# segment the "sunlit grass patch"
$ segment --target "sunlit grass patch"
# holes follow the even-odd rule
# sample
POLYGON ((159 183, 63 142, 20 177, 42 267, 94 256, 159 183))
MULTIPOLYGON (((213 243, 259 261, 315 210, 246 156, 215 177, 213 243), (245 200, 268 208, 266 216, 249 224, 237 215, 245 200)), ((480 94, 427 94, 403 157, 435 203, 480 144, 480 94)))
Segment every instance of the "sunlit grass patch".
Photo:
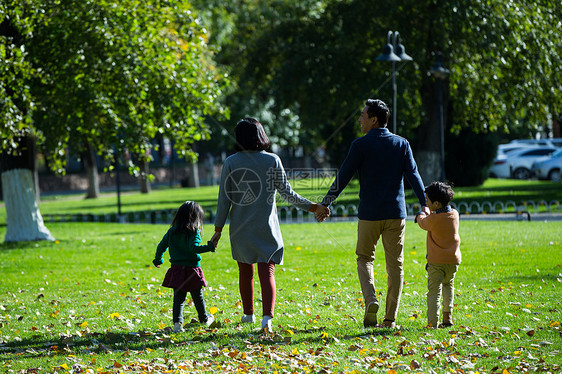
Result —
MULTIPOLYGON (((172 291, 160 286, 167 267, 154 268, 151 263, 156 245, 165 231, 167 225, 53 224, 49 227, 58 241, 6 244, 0 246, 0 367, 6 373, 97 372, 279 372, 401 372, 458 371, 487 373, 491 372, 558 371, 560 366, 562 308, 559 295, 562 281, 560 222, 492 222, 462 221, 461 226, 463 261, 456 278, 454 317, 455 326, 449 329, 426 330, 425 234, 411 222, 407 222, 404 290, 398 319, 399 329, 362 329, 364 306, 357 278, 355 256, 356 222, 291 225, 281 225, 286 246, 285 264, 276 267, 277 295, 273 332, 263 334, 256 326, 239 324, 242 314, 235 262, 231 259, 227 227, 217 252, 203 254, 202 266, 209 284, 205 291, 206 304, 221 325, 206 329, 198 324, 187 325, 185 333, 173 334, 171 327, 172 291)), ((383 300, 386 295, 386 275, 383 249, 380 245, 375 264, 376 287, 383 300)), ((260 290, 256 278, 255 289, 257 318, 261 317, 260 290)), ((186 323, 197 316, 190 302, 185 309, 186 323)), ((204 241, 214 231, 205 226, 204 241)))

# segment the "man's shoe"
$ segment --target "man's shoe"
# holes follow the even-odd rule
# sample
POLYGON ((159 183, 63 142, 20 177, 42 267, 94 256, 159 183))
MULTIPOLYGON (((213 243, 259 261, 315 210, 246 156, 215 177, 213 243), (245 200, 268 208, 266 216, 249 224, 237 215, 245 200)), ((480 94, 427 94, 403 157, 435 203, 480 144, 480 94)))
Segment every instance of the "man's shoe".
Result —
POLYGON ((379 304, 375 302, 372 302, 367 305, 365 312, 364 321, 364 327, 373 327, 377 325, 377 318, 376 314, 377 314, 379 308, 379 304))
POLYGON ((395 321, 389 320, 388 319, 384 319, 380 326, 380 327, 387 328, 395 328, 396 326, 395 321))
POLYGON ((252 324, 256 322, 255 316, 254 314, 248 315, 244 314, 242 318, 241 319, 241 323, 252 323, 252 324))
POLYGON ((178 322, 174 323, 174 331, 175 333, 184 332, 184 330, 183 326, 181 322, 178 322))

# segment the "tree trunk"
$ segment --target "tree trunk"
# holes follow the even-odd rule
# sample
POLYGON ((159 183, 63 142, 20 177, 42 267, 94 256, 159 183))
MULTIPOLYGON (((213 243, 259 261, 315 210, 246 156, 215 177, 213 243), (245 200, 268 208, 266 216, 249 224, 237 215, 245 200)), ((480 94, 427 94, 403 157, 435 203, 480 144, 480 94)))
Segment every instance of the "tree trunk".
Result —
POLYGON ((140 162, 141 173, 140 178, 140 185, 141 193, 145 193, 146 194, 150 193, 151 189, 151 185, 149 179, 149 162, 145 160, 141 161, 140 162))
POLYGON ((33 241, 38 240, 54 240, 54 238, 44 224, 38 205, 38 196, 37 178, 33 178, 36 172, 35 163, 35 144, 33 139, 29 138, 20 139, 19 148, 20 154, 16 156, 4 154, 2 158, 2 174, 1 174, 3 194, 7 217, 7 229, 5 237, 5 242, 33 241))
POLYGON ((100 193, 99 182, 99 177, 96 156, 95 152, 91 144, 87 143, 87 151, 84 152, 82 156, 85 163, 87 173, 88 185, 88 189, 86 198, 98 198, 100 193))
MULTIPOLYGON (((440 180, 442 169, 440 159, 441 136, 440 125, 440 112, 438 94, 438 86, 439 82, 432 78, 428 78, 423 85, 421 91, 422 101, 429 118, 426 123, 422 123, 418 131, 418 147, 414 154, 420 174, 425 185, 427 185, 434 181, 440 180)), ((448 78, 442 82, 442 89, 443 120, 444 132, 447 127, 447 109, 449 92, 448 87, 448 78)))
POLYGON ((189 169, 188 187, 192 187, 199 188, 200 186, 199 176, 198 169, 198 162, 194 162, 189 169))

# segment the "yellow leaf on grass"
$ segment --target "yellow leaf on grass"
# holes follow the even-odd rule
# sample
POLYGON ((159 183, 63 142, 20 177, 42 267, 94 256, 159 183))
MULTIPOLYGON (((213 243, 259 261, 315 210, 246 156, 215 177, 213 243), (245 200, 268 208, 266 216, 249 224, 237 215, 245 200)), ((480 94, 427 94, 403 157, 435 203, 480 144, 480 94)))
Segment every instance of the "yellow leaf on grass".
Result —
POLYGON ((166 325, 163 323, 159 323, 158 326, 159 329, 161 329, 165 328, 166 325))
POLYGON ((79 325, 79 327, 84 328, 88 326, 88 321, 85 321, 79 325))
POLYGON ((503 369, 502 372, 502 374, 510 374, 510 373, 507 369, 503 369))
POLYGON ((117 313, 111 313, 109 317, 109 318, 114 319, 119 317, 120 315, 120 314, 116 312, 117 313))
POLYGON ((296 246, 296 250, 299 251, 302 249, 299 245, 297 248, 296 246))
POLYGON ((297 355, 299 354, 299 352, 297 348, 294 348, 292 352, 292 354, 297 355))
POLYGON ((217 313, 218 312, 218 308, 214 307, 211 307, 209 310, 212 315, 213 313, 213 315, 217 313))
POLYGON ((67 364, 65 363, 59 366, 59 367, 65 370, 69 370, 69 368, 67 364))
POLYGON ((154 352, 154 350, 150 348, 147 347, 146 350, 148 352, 154 352))
POLYGON ((324 339, 329 337, 327 336, 329 336, 327 332, 322 332, 321 334, 321 338, 324 339))
POLYGON ((556 327, 560 326, 560 323, 558 321, 554 321, 550 323, 549 326, 552 327, 556 327))
POLYGON ((286 333, 289 335, 294 335, 294 332, 291 330, 286 330, 286 333))

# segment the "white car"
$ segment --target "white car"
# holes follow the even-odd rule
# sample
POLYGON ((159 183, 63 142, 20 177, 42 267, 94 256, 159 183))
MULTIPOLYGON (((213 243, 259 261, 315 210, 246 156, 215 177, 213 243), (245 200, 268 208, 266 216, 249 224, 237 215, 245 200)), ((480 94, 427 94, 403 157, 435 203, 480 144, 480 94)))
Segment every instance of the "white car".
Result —
POLYGON ((562 178, 561 176, 562 164, 562 149, 559 149, 551 155, 551 157, 541 161, 537 161, 533 164, 532 168, 532 172, 537 178, 542 179, 549 179, 553 181, 560 182, 562 178))
POLYGON ((518 150, 510 152, 507 154, 498 156, 489 170, 490 177, 503 178, 526 179, 531 178, 531 168, 534 162, 542 160, 547 158, 557 150, 557 148, 550 146, 539 146, 537 147, 528 147, 518 150))

